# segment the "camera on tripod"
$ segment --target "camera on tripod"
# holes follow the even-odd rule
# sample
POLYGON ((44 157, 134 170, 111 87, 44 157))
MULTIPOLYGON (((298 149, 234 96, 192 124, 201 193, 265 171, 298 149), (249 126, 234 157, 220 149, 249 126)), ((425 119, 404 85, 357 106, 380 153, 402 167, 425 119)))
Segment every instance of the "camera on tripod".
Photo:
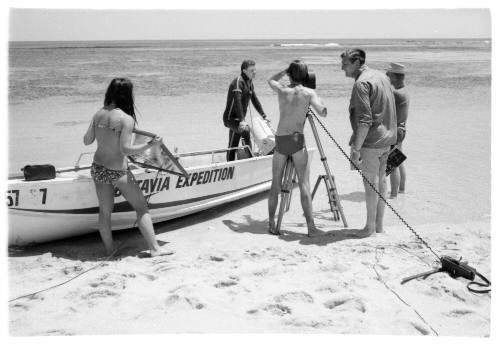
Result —
POLYGON ((303 86, 313 89, 316 89, 316 76, 314 72, 308 72, 307 76, 303 84, 303 86))
POLYGON ((316 89, 316 77, 315 73, 307 70, 307 66, 302 61, 298 60, 294 60, 286 71, 286 72, 290 78, 297 79, 295 80, 300 81, 303 86, 313 89, 316 89), (305 78, 303 76, 304 73, 306 73, 305 78), (296 74, 294 78, 291 75, 296 74))

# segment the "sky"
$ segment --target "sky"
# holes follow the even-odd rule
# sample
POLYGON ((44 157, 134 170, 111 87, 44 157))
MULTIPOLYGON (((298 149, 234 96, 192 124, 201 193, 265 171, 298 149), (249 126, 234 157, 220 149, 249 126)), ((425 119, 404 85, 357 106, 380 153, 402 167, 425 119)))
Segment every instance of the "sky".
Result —
POLYGON ((164 40, 187 39, 269 39, 282 38, 286 39, 373 38, 491 38, 491 24, 490 11, 486 9, 441 9, 357 10, 168 10, 137 9, 133 10, 97 9, 32 9, 11 8, 9 12, 9 41, 67 41, 90 40, 164 40))

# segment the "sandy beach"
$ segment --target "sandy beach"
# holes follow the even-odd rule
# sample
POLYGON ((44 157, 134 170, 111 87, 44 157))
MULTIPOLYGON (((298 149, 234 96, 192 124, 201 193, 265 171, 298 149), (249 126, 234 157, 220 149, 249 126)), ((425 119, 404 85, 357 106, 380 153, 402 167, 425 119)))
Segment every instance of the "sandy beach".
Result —
MULTIPOLYGON (((284 236, 276 237, 267 234, 267 194, 263 193, 228 205, 157 225, 156 232, 161 243, 175 251, 175 255, 159 258, 147 258, 145 242, 137 230, 115 232, 115 239, 122 247, 114 259, 103 262, 104 252, 98 233, 31 247, 9 249, 9 299, 40 290, 67 280, 89 269, 93 269, 72 281, 43 293, 9 302, 9 329, 12 336, 199 332, 224 333, 245 332, 468 336, 490 336, 490 294, 476 295, 466 290, 467 281, 440 273, 401 285, 401 278, 432 269, 436 259, 387 208, 384 233, 360 240, 344 236, 342 223, 333 221, 323 185, 312 204, 316 223, 327 235, 313 239, 307 238, 297 188, 293 194, 291 208, 284 218, 284 236)), ((486 276, 490 278, 490 90, 486 87, 463 89, 411 87, 412 102, 405 148, 408 174, 407 192, 390 202, 405 219, 440 255, 461 256, 486 276)), ((224 95, 199 94, 172 97, 138 97, 137 102, 144 116, 141 125, 144 129, 156 129, 171 148, 188 134, 198 140, 181 142, 180 151, 196 150, 202 147, 225 147, 227 129, 211 124, 209 137, 204 128, 189 126, 200 118, 218 124, 224 95)), ((51 98, 10 106, 10 114, 40 111, 56 136, 49 136, 41 129, 38 161, 48 160, 59 165, 71 165, 71 152, 91 151, 80 143, 87 121, 98 104, 86 102, 67 102, 51 98), (53 145, 47 138, 57 142, 69 129, 74 135, 64 137, 68 144, 58 156, 42 149, 53 145), (53 125, 63 121, 66 112, 72 112, 72 123, 53 125)), ((361 228, 366 220, 362 180, 322 132, 321 136, 350 228, 361 228)), ((331 114, 324 122, 345 149, 350 133, 347 114, 348 96, 322 94, 331 114)), ((278 117, 276 96, 263 90, 261 101, 274 123, 278 117)), ((311 185, 324 170, 317 154, 311 165, 311 185)), ((307 124, 306 140, 310 147, 315 144, 307 124)), ((12 157, 9 170, 21 164, 12 157)))
MULTIPOLYGON (((161 245, 176 252, 170 256, 149 258, 145 241, 137 229, 114 232, 114 239, 121 246, 115 257, 107 259, 98 233, 33 246, 9 247, 7 257, 8 334, 21 342, 30 336, 139 334, 141 338, 148 333, 275 333, 341 335, 441 336, 437 338, 418 338, 418 342, 443 341, 447 335, 474 344, 493 337, 491 294, 474 294, 467 290, 468 281, 439 273, 401 285, 401 279, 437 267, 437 259, 387 207, 385 213, 385 233, 357 240, 345 232, 364 227, 366 214, 362 179, 318 125, 320 135, 349 227, 333 220, 324 186, 320 187, 312 203, 315 222, 326 235, 308 239, 297 188, 293 192, 290 210, 284 217, 281 237, 267 235, 267 192, 154 226, 161 245)), ((348 47, 361 47, 367 51, 367 66, 383 70, 391 60, 407 66, 406 82, 410 98, 408 132, 403 145, 407 175, 406 192, 388 202, 439 256, 461 257, 489 279, 492 273, 491 242, 491 40, 489 11, 484 9, 475 26, 459 19, 450 31, 455 34, 462 28, 486 27, 484 38, 456 39, 274 39, 273 27, 291 30, 274 20, 263 40, 138 40, 112 41, 107 31, 115 28, 136 30, 136 26, 112 25, 113 16, 97 11, 69 13, 60 17, 74 24, 90 23, 83 14, 103 15, 103 22, 112 26, 102 30, 104 41, 59 41, 51 35, 50 42, 32 41, 33 36, 9 42, 8 113, 8 173, 18 175, 23 165, 51 163, 57 167, 73 166, 81 153, 94 152, 96 145, 85 147, 81 141, 93 114, 102 106, 106 86, 113 77, 129 77, 134 83, 139 128, 160 134, 169 148, 178 153, 227 147, 228 130, 221 124, 228 85, 238 74, 242 59, 251 58, 257 62, 256 93, 274 126, 278 120, 278 100, 265 80, 287 66, 293 59, 302 58, 317 75, 317 92, 327 105, 329 116, 321 121, 346 152, 351 131, 347 110, 353 81, 341 71, 340 53, 348 47)), ((401 27, 390 21, 390 32, 405 37, 399 29, 411 29, 413 35, 420 29, 435 29, 450 22, 450 11, 437 18, 432 11, 423 13, 419 22, 413 14, 401 27), (437 27, 421 23, 443 17, 437 27)), ((343 37, 337 29, 370 31, 358 37, 387 37, 371 32, 382 27, 381 12, 366 13, 376 25, 357 26, 332 23, 333 11, 314 22, 334 31, 327 37, 343 37)), ((317 151, 311 159, 311 186, 324 170, 317 151)), ((155 23, 176 25, 168 32, 177 33, 182 23, 201 31, 174 13, 175 18, 155 23)), ((316 146, 308 123, 304 132, 309 149, 316 146)), ((44 31, 41 24, 31 25, 18 21, 18 30, 33 27, 44 31)), ((252 25, 234 27, 243 31, 259 23, 246 14, 252 25)), ((314 37, 315 24, 300 32, 314 37)), ((150 28, 160 32, 151 20, 137 32, 150 28)), ((130 12, 134 24, 145 12, 130 12)), ((226 22, 215 23, 212 11, 207 29, 226 22)), ((51 343, 69 338, 41 338, 51 343)), ((152 11, 162 19, 168 12, 152 11)), ((48 28, 60 22, 46 21, 48 28)), ((86 156, 82 164, 91 162, 91 156, 86 156)), ((339 13, 343 21, 349 12, 339 13)), ((253 108, 247 117, 257 114, 253 108)))

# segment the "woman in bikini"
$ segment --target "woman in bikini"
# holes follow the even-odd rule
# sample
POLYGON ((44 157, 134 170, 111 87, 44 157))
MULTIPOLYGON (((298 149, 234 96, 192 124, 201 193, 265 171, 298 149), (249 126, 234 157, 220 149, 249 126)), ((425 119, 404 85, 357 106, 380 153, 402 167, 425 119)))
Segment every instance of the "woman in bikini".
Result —
POLYGON ((274 218, 278 203, 278 197, 281 187, 282 179, 287 159, 291 157, 297 173, 301 198, 301 202, 308 228, 308 236, 313 236, 322 233, 316 228, 312 214, 312 207, 309 178, 308 154, 305 145, 303 131, 307 112, 310 106, 321 116, 325 117, 328 113, 326 108, 314 90, 303 86, 308 76, 307 65, 299 60, 294 60, 287 69, 272 76, 268 81, 271 88, 278 93, 280 117, 276 134, 276 145, 273 157, 272 176, 272 183, 268 201, 269 215, 269 233, 278 235, 274 218), (279 82, 287 74, 291 83, 286 85, 279 82))
POLYGON ((161 255, 172 254, 173 252, 162 249, 157 242, 147 204, 143 195, 132 174, 128 169, 127 156, 137 154, 161 143, 161 138, 157 137, 145 144, 132 145, 132 134, 136 121, 133 96, 133 83, 127 78, 116 78, 111 81, 105 95, 104 106, 93 117, 91 123, 84 137, 84 145, 90 145, 97 139, 97 147, 91 168, 91 175, 94 181, 99 204, 99 231, 108 255, 112 254, 115 249, 111 232, 111 216, 114 205, 114 187, 118 188, 122 194, 135 210, 137 215, 137 224, 148 245, 152 257, 161 255))

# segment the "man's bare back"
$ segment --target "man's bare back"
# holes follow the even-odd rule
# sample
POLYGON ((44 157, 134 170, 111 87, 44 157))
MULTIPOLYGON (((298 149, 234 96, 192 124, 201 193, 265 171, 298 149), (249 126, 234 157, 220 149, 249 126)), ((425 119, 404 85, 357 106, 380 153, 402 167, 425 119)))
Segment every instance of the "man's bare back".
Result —
POLYGON ((276 135, 285 135, 292 134, 295 132, 303 133, 306 113, 309 107, 312 96, 313 90, 298 84, 300 85, 290 86, 279 88, 278 94, 280 117, 276 135))

